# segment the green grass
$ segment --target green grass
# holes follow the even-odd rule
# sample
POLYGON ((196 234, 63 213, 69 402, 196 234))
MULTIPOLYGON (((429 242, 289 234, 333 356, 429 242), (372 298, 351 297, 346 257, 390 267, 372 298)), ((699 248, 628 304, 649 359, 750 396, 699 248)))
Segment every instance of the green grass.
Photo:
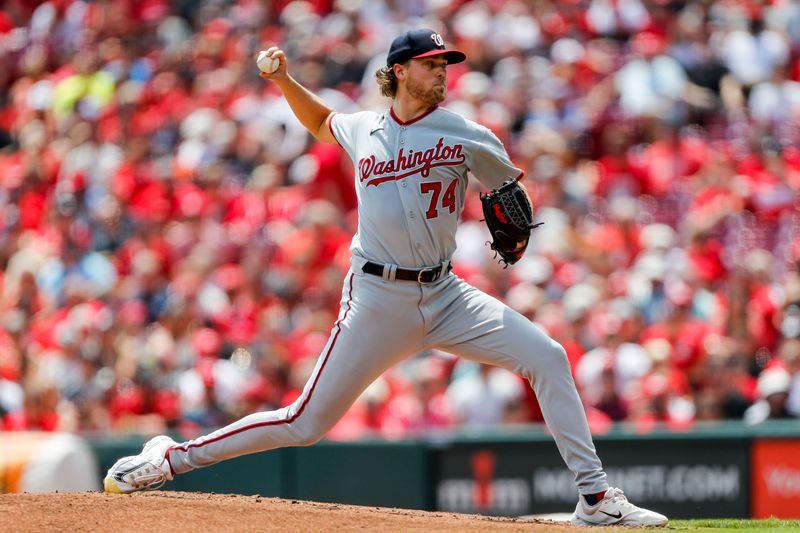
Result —
POLYGON ((670 520, 669 529, 696 531, 706 531, 711 533, 719 531, 734 531, 738 533, 750 533, 773 532, 777 530, 786 531, 795 531, 800 532, 800 520, 782 520, 774 518, 762 520, 736 519, 708 519, 686 520, 670 520))

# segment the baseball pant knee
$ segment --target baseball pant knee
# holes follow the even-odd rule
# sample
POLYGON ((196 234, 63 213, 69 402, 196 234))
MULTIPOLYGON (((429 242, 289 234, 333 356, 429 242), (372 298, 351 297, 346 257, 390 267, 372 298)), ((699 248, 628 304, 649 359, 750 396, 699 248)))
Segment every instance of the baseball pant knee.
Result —
POLYGON ((562 345, 554 341, 547 345, 547 347, 544 351, 543 358, 545 362, 542 367, 547 373, 554 372, 559 373, 570 372, 570 366, 566 351, 562 345))
POLYGON ((309 446, 314 444, 321 440, 327 432, 329 428, 325 427, 321 424, 310 419, 302 422, 302 417, 296 422, 300 422, 293 433, 295 438, 291 444, 295 446, 309 446))
POLYGON ((558 343, 554 341, 544 343, 540 343, 534 351, 527 346, 523 352, 522 350, 523 355, 517 358, 520 362, 522 366, 520 374, 529 380, 547 380, 554 376, 560 376, 566 374, 571 375, 570 365, 567 357, 566 350, 558 343))

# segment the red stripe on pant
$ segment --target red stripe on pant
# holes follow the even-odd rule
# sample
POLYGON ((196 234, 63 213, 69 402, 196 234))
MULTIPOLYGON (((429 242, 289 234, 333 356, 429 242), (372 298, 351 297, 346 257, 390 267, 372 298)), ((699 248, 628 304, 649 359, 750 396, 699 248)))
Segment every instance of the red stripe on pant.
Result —
MULTIPOLYGON (((169 455, 172 450, 178 450, 186 452, 191 448, 198 448, 216 442, 245 431, 257 428, 276 425, 292 423, 301 415, 312 395, 321 375, 328 361, 329 356, 335 345, 341 330, 340 324, 346 319, 347 315, 351 308, 353 285, 353 275, 351 272, 349 280, 349 287, 347 303, 347 307, 341 319, 334 324, 337 329, 332 340, 329 348, 325 354, 319 371, 316 376, 308 394, 295 414, 286 419, 263 422, 242 427, 204 442, 193 444, 186 446, 175 446, 167 450, 165 457, 169 464, 169 455)), ((175 474, 170 463, 170 468, 173 474, 175 474)))

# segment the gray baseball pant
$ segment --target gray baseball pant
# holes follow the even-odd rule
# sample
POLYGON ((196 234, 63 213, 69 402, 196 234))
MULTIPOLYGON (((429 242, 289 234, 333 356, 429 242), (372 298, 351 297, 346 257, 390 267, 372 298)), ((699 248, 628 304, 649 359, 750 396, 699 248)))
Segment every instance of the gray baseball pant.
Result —
POLYGON ((179 474, 235 457, 282 447, 311 445, 321 439, 345 413, 370 383, 390 367, 413 353, 435 348, 473 360, 502 367, 527 378, 534 389, 547 425, 567 466, 574 474, 579 493, 605 492, 609 485, 593 444, 582 404, 576 389, 564 349, 529 320, 496 299, 478 290, 453 274, 427 285, 403 281, 390 281, 361 272, 359 258, 354 258, 353 265, 344 282, 339 317, 332 329, 330 337, 301 395, 293 404, 274 411, 254 413, 207 435, 184 442, 168 450, 168 459, 174 473, 179 474))

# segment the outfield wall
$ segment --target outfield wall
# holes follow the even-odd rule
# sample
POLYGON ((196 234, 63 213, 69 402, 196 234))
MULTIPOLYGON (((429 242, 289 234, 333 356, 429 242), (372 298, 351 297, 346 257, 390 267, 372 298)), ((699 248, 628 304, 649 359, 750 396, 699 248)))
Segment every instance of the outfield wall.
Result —
POLYGON ((72 434, 53 432, 0 432, 0 493, 78 492, 94 491, 101 489, 100 476, 94 450, 85 439, 72 434))
MULTIPOLYGON (((551 437, 538 429, 479 435, 439 435, 425 440, 392 442, 372 441, 351 443, 323 442, 307 448, 284 449, 243 457, 184 475, 166 485, 165 489, 248 494, 353 504, 515 516, 534 513, 569 512, 574 508, 576 496, 571 473, 566 470, 551 437)), ((621 486, 634 503, 656 509, 673 518, 769 517, 800 518, 800 427, 793 423, 748 427, 737 424, 722 424, 680 433, 658 431, 644 435, 622 428, 594 439, 612 485, 621 486)), ((137 453, 143 437, 91 440, 102 472, 121 455, 137 453)))

